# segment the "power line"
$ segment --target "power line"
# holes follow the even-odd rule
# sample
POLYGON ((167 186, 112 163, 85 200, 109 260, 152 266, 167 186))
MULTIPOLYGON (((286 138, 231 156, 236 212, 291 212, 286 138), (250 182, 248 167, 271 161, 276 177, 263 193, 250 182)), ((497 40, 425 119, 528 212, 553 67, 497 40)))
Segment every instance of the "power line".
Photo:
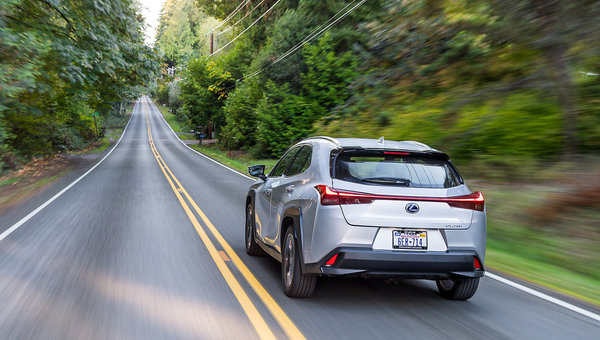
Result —
POLYGON ((243 1, 218 25, 209 31, 208 34, 212 32, 222 26, 227 22, 242 9, 243 6, 250 2, 250 0, 247 0, 243 1))
POLYGON ((277 0, 274 4, 250 25, 234 38, 222 47, 218 49, 218 50, 211 54, 211 56, 217 53, 222 50, 228 46, 236 40, 253 26, 267 14, 282 0, 277 0))
POLYGON ((265 0, 263 0, 259 3, 242 17, 242 18, 226 29, 218 33, 217 36, 221 35, 230 30, 238 24, 249 15, 263 3, 264 3, 265 0))
POLYGON ((209 34, 215 30, 222 26, 227 22, 236 14, 241 10, 243 6, 250 2, 250 0, 247 0, 243 1, 218 25, 206 33, 209 34))
POLYGON ((339 11, 333 16, 323 24, 322 24, 316 29, 304 38, 292 48, 283 54, 277 59, 270 64, 257 71, 256 71, 249 75, 236 80, 237 81, 242 81, 249 78, 253 77, 259 74, 265 70, 271 67, 280 61, 299 50, 301 47, 317 38, 320 35, 338 22, 343 19, 357 8, 366 2, 368 0, 362 0, 357 4, 328 25, 326 24, 329 22, 342 12, 348 7, 354 3, 359 0, 354 0, 339 11), (325 25, 327 25, 325 28, 319 29, 325 25))
POLYGON ((295 52, 303 46, 317 38, 320 34, 327 30, 333 25, 339 21, 344 18, 356 8, 363 4, 367 0, 362 0, 361 2, 338 18, 333 22, 324 28, 322 29, 320 28, 326 25, 338 15, 342 12, 348 7, 354 3, 359 0, 354 0, 339 11, 332 17, 318 27, 310 34, 304 38, 297 44, 278 58, 271 64, 275 64, 295 52))

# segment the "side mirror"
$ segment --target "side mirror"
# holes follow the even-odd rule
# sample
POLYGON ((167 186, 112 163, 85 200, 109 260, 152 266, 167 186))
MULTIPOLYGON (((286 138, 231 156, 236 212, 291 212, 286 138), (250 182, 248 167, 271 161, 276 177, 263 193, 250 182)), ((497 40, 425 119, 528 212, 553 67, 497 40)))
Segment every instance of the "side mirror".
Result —
POLYGON ((252 177, 256 177, 261 179, 265 182, 267 178, 265 174, 264 173, 265 169, 265 165, 256 165, 248 167, 248 172, 252 177))

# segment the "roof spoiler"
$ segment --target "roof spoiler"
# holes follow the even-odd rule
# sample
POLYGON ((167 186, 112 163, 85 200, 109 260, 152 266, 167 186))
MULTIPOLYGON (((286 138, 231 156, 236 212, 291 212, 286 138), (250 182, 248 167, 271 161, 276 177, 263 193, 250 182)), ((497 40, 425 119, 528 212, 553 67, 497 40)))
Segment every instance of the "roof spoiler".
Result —
POLYGON ((440 157, 445 159, 449 159, 449 156, 445 153, 434 149, 421 151, 411 150, 392 148, 366 148, 359 146, 344 146, 337 149, 338 153, 346 152, 359 151, 370 151, 393 152, 401 152, 418 155, 428 155, 436 157, 440 157))

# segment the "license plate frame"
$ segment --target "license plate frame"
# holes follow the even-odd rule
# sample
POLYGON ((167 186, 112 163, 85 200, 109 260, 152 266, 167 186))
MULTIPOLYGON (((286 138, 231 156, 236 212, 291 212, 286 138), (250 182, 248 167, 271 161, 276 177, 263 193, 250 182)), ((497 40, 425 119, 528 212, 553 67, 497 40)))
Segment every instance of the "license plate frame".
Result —
POLYGON ((419 230, 392 230, 392 249, 405 249, 428 250, 428 238, 427 231, 419 230))

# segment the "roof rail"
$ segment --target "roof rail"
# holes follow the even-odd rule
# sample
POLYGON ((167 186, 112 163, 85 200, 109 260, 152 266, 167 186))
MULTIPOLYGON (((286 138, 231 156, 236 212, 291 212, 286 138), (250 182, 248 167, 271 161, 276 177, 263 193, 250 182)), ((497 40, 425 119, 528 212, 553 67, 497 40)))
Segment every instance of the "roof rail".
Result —
POLYGON ((340 145, 339 141, 331 137, 325 136, 312 136, 314 137, 309 137, 304 140, 319 139, 324 139, 335 144, 339 146, 340 145))

